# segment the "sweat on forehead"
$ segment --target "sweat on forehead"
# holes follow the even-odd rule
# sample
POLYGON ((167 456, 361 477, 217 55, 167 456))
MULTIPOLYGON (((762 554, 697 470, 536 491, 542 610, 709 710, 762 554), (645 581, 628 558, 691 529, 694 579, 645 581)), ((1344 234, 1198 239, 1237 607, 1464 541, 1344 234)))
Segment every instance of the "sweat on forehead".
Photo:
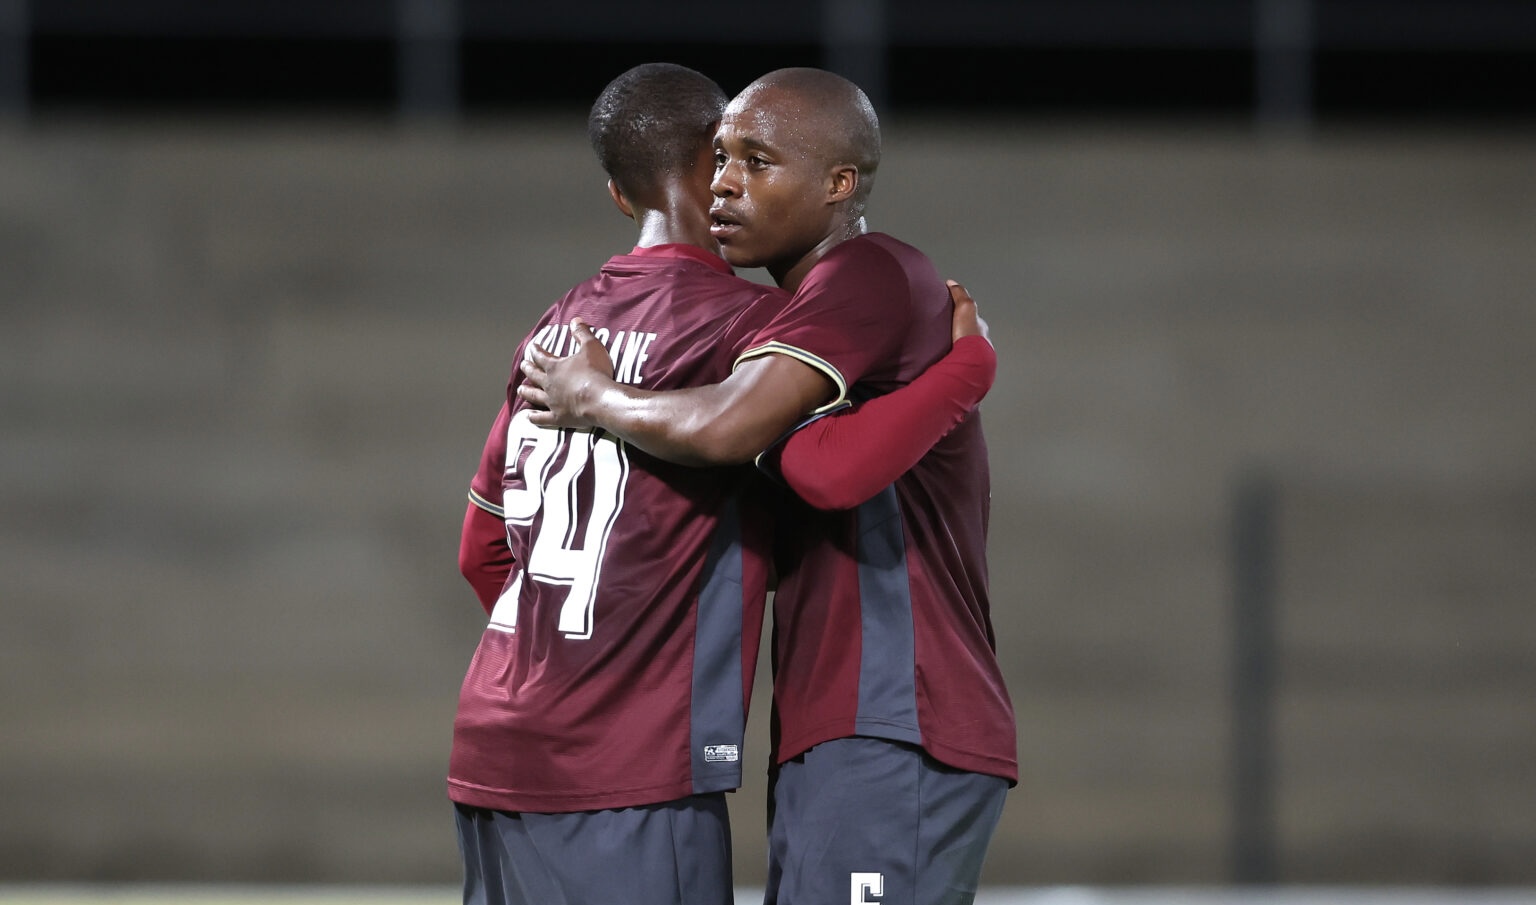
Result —
POLYGON ((772 125, 771 132, 791 146, 806 152, 841 158, 872 174, 880 159, 880 138, 878 120, 872 105, 862 90, 849 80, 825 70, 796 68, 773 71, 753 82, 730 103, 726 116, 763 126, 772 125))

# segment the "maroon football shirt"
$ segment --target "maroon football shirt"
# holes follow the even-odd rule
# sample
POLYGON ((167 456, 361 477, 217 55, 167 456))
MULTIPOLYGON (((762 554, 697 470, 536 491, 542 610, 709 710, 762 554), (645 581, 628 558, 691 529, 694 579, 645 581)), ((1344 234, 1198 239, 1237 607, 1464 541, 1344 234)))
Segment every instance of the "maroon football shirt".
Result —
MULTIPOLYGON (((935 758, 954 767, 1017 780, 1015 718, 995 653, 985 557, 990 497, 988 457, 978 413, 974 411, 892 486, 854 510, 822 512, 800 504, 782 518, 783 564, 775 597, 775 757, 782 762, 825 740, 858 735, 918 743, 935 758)), ((761 333, 744 357, 785 353, 820 369, 856 398, 883 393, 909 382, 950 348, 951 304, 948 289, 924 254, 887 235, 875 233, 840 243, 812 268, 793 298, 761 333)))
MULTIPOLYGON (((462 684, 449 771, 449 795, 456 802, 501 810, 555 812, 636 806, 740 786, 744 723, 761 631, 767 580, 768 509, 749 497, 764 490, 749 467, 698 469, 667 464, 603 432, 541 429, 530 425, 516 390, 522 374, 514 368, 505 406, 492 429, 470 495, 475 504, 505 519, 515 564, 462 684)), ((518 350, 519 361, 531 340, 558 354, 568 353, 569 321, 579 314, 611 352, 618 380, 654 390, 718 383, 784 299, 784 293, 734 277, 723 261, 691 246, 660 246, 616 257, 550 309, 518 350)))

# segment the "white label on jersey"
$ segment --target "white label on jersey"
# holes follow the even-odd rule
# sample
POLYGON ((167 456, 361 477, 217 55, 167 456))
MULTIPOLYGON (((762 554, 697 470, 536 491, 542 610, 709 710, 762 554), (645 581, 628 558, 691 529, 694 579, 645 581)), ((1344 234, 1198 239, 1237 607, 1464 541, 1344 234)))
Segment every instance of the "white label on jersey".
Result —
POLYGON ((865 905, 869 903, 877 902, 884 896, 883 885, 883 874, 876 872, 852 872, 851 877, 851 894, 850 901, 851 905, 865 905))
POLYGON ((536 515, 541 518, 515 589, 510 589, 496 605, 491 627, 514 632, 517 619, 517 594, 523 577, 545 584, 568 586, 569 590, 558 619, 558 630, 571 639, 591 638, 593 609, 601 563, 614 523, 622 507, 629 469, 625 445, 615 438, 595 432, 552 430, 531 425, 526 409, 515 414, 509 423, 503 505, 507 526, 531 527, 536 515))
POLYGON ((709 762, 737 762, 739 758, 739 746, 733 745, 706 745, 704 749, 704 761, 709 762))

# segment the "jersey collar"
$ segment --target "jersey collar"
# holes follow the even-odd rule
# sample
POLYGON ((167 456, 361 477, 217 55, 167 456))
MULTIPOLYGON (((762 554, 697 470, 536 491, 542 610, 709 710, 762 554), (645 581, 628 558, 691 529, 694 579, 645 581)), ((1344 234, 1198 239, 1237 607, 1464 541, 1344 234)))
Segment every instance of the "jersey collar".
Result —
POLYGON ((731 266, 719 256, 711 253, 695 245, 683 243, 670 243, 653 246, 636 246, 630 254, 637 257, 691 258, 702 262, 723 273, 733 273, 731 266))

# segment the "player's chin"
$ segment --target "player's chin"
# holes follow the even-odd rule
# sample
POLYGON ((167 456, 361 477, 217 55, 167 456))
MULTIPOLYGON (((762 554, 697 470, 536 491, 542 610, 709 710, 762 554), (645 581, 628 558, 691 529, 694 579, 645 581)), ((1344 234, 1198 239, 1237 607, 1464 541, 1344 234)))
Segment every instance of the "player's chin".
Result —
POLYGON ((725 240, 720 242, 720 253, 727 262, 734 267, 752 268, 764 266, 760 256, 754 253, 749 246, 744 246, 725 240))

